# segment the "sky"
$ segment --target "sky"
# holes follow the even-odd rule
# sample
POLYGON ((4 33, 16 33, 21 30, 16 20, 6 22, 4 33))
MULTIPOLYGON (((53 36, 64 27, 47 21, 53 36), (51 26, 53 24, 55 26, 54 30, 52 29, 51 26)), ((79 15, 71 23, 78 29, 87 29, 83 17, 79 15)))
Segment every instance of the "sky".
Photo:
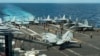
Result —
POLYGON ((0 0, 0 3, 100 3, 100 0, 0 0))

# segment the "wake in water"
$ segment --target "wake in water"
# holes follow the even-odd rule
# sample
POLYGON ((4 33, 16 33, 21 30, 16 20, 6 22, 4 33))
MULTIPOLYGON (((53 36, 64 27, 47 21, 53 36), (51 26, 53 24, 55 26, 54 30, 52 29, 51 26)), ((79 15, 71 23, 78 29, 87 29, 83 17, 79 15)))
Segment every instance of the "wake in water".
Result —
POLYGON ((31 19, 35 17, 30 13, 25 11, 19 7, 12 5, 8 5, 1 11, 5 14, 7 15, 3 17, 4 19, 2 20, 6 21, 10 21, 14 18, 12 17, 15 17, 15 20, 18 21, 29 21, 27 20, 31 19))

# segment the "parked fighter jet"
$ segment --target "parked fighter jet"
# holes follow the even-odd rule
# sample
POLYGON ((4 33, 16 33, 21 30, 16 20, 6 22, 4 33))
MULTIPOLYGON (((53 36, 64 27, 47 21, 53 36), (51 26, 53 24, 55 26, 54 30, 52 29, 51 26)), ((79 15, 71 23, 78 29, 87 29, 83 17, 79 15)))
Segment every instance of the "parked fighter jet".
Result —
POLYGON ((50 15, 48 15, 47 18, 42 20, 43 21, 46 23, 52 23, 52 18, 51 20, 50 15))
POLYGON ((60 18, 56 20, 57 22, 62 23, 66 23, 67 21, 66 17, 65 16, 64 14, 63 17, 60 18))
POLYGON ((64 14, 63 17, 59 18, 55 17, 53 21, 52 19, 52 23, 57 24, 62 23, 66 23, 67 21, 66 17, 65 16, 64 14))
POLYGON ((34 19, 33 24, 37 24, 36 25, 41 23, 41 18, 38 17, 37 19, 34 19))
POLYGON ((61 36, 62 35, 57 34, 57 35, 50 33, 44 33, 42 34, 43 40, 45 43, 49 43, 55 45, 61 45, 65 43, 68 44, 76 44, 78 41, 71 40, 73 39, 73 34, 71 30, 70 30, 68 31, 61 36))
POLYGON ((47 18, 43 19, 40 17, 38 17, 38 18, 34 20, 34 24, 45 24, 52 23, 52 18, 51 20, 50 15, 48 15, 47 18))
POLYGON ((89 25, 87 20, 84 21, 84 23, 80 23, 77 18, 76 21, 76 22, 74 26, 70 27, 72 29, 79 30, 77 31, 89 30, 93 30, 93 26, 91 26, 89 25))
POLYGON ((65 26, 69 27, 68 28, 74 25, 75 25, 75 21, 74 23, 72 20, 70 15, 69 19, 67 19, 67 22, 63 25, 65 26))
POLYGON ((14 16, 13 17, 11 21, 10 19, 10 23, 16 24, 19 25, 25 24, 29 24, 30 20, 27 19, 23 17, 25 19, 21 19, 22 17, 21 18, 14 16))

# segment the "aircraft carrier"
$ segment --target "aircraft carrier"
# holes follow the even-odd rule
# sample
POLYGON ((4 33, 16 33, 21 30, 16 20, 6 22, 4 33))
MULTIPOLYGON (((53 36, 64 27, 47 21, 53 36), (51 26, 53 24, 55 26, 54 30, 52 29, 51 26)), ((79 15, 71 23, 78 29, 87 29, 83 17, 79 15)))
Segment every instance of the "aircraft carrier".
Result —
MULTIPOLYGON (((46 50, 44 51, 40 51, 40 55, 41 54, 45 53, 47 56, 100 56, 100 44, 99 43, 100 39, 100 35, 99 37, 100 33, 100 30, 96 30, 98 31, 82 31, 74 32, 74 39, 78 41, 80 44, 81 42, 81 47, 78 47, 80 46, 76 44, 74 45, 69 45, 71 46, 64 45, 63 47, 61 46, 54 46, 50 48, 47 49, 47 46, 38 44, 36 43, 29 42, 23 41, 23 42, 19 40, 13 39, 17 42, 15 42, 16 44, 12 47, 16 48, 14 47, 18 48, 22 48, 24 50, 32 50, 30 49, 34 48, 38 50, 46 50), (91 38, 91 34, 92 32, 92 36, 91 38)), ((55 25, 51 24, 52 25, 47 25, 44 29, 44 26, 42 25, 27 25, 26 28, 20 28, 20 31, 24 32, 24 35, 16 34, 13 36, 18 37, 31 40, 37 40, 35 39, 29 35, 29 34, 33 33, 26 29, 29 29, 39 34, 43 33, 44 32, 51 32, 55 34, 56 30, 56 29, 55 25)), ((41 37, 37 35, 36 35, 34 37, 42 39, 41 38, 41 37)), ((67 31, 65 28, 63 31, 63 33, 67 31)))
MULTIPOLYGON (((42 40, 42 38, 41 34, 45 32, 46 33, 50 32, 51 33, 55 34, 56 35, 58 31, 61 35, 63 34, 67 31, 70 30, 65 26, 60 25, 53 23, 55 24, 49 24, 46 22, 48 24, 38 24, 38 21, 36 21, 36 24, 14 24, 14 22, 20 23, 18 22, 23 23, 19 21, 15 21, 15 17, 14 16, 14 21, 11 23, 10 21, 10 24, 8 24, 6 25, 10 27, 11 28, 7 28, 10 29, 14 28, 18 30, 11 30, 7 31, 10 32, 14 33, 13 34, 13 36, 12 40, 16 42, 15 43, 14 45, 11 46, 13 47, 9 46, 10 43, 7 44, 6 42, 6 46, 7 46, 9 47, 5 47, 2 51, 1 49, 2 49, 0 46, 0 55, 3 56, 1 52, 8 48, 9 49, 11 47, 13 51, 14 50, 15 50, 16 47, 18 49, 19 48, 24 51, 22 51, 15 53, 17 52, 12 52, 15 54, 12 56, 25 56, 25 54, 24 53, 33 49, 33 48, 37 50, 40 50, 38 56, 42 54, 46 54, 48 56, 100 56, 100 45, 99 43, 100 39, 99 35, 100 37, 100 29, 96 29, 92 31, 84 31, 85 30, 83 29, 83 31, 78 31, 73 30, 74 38, 72 39, 76 41, 79 43, 69 45, 67 44, 52 46, 50 46, 52 45, 48 43, 44 43, 42 40), (11 24, 13 26, 10 26, 10 25, 11 24), (14 32, 12 31, 15 31, 15 34, 14 32), (16 31, 20 31, 18 32, 16 32, 16 31)), ((88 28, 92 27, 90 26, 88 26, 87 20, 86 22, 85 20, 86 24, 84 27, 84 23, 83 25, 82 23, 80 28, 85 28, 83 27, 88 28)), ((46 21, 50 20, 50 16, 48 16, 48 18, 43 21, 45 21, 48 20, 46 21)), ((65 17, 65 16, 61 19, 59 20, 66 20, 65 17)), ((8 40, 9 38, 7 39, 5 39, 9 42, 12 42, 8 40)), ((2 32, 3 27, 2 29, 0 29, 2 32)), ((9 34, 10 38, 12 38, 11 37, 9 34)), ((9 52, 10 54, 11 49, 9 52)), ((4 31, 3 31, 4 33, 6 32, 4 31)), ((49 23, 51 23, 50 21, 49 23)), ((1 31, 0 33, 2 33, 1 31)))

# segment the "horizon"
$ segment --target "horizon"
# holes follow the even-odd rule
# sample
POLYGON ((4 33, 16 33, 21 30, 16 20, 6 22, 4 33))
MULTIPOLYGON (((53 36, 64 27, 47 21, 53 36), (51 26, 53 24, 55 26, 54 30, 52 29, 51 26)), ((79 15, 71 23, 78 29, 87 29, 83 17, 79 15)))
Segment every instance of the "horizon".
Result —
MULTIPOLYGON (((100 3, 33 3, 34 4, 100 4, 100 3)), ((13 4, 14 3, 19 3, 17 2, 8 2, 13 4)), ((23 2, 23 3, 27 3, 28 4, 27 2, 23 2)), ((0 3, 1 4, 4 3, 3 1, 2 3, 0 3)), ((21 1, 20 4, 22 3, 21 1)), ((32 4, 32 3, 28 3, 31 4, 32 4)), ((7 3, 5 3, 5 4, 6 4, 7 3)))
POLYGON ((100 3, 100 0, 81 0, 83 1, 79 0, 0 0, 0 3, 100 3))

